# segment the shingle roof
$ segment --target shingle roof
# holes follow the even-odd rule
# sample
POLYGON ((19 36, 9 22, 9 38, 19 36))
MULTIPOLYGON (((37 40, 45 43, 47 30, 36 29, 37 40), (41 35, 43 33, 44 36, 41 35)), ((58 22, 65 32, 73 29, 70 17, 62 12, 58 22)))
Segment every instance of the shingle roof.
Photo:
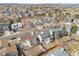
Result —
POLYGON ((43 39, 49 36, 50 34, 49 29, 43 29, 45 30, 41 30, 40 33, 38 33, 43 39))
POLYGON ((0 30, 2 30, 4 26, 8 26, 8 24, 0 24, 0 30))

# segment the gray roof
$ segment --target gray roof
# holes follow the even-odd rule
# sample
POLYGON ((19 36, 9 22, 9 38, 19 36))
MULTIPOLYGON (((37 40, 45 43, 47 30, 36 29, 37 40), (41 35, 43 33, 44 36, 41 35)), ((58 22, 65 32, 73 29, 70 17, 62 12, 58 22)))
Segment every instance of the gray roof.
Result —
POLYGON ((8 24, 0 24, 0 30, 4 30, 3 29, 4 26, 8 26, 8 24))
POLYGON ((51 28, 46 28, 40 31, 39 31, 38 35, 40 35, 43 39, 47 38, 51 35, 49 30, 52 30, 52 32, 62 31, 63 30, 59 27, 49 27, 51 28), (42 32, 44 33, 41 33, 42 32))
POLYGON ((62 30, 62 28, 60 27, 51 27, 49 28, 53 31, 62 30))
POLYGON ((38 34, 44 39, 49 37, 48 36, 50 35, 49 29, 45 29, 41 30, 38 34))
POLYGON ((52 55, 57 56, 69 56, 69 55, 65 50, 61 50, 61 48, 57 49, 53 52, 48 54, 48 56, 52 55))

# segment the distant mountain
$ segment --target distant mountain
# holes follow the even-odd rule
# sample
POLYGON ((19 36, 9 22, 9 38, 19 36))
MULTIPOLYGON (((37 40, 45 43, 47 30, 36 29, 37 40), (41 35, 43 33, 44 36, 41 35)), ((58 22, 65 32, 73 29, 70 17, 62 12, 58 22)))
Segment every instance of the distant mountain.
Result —
POLYGON ((34 6, 44 6, 53 7, 57 6, 58 7, 79 7, 79 3, 76 4, 72 3, 73 4, 69 3, 71 4, 67 3, 69 4, 65 3, 49 3, 51 4, 47 3, 42 3, 34 4, 22 3, 0 3, 0 6, 4 6, 17 5, 21 5, 34 6))
POLYGON ((18 3, 0 3, 0 6, 7 6, 12 5, 16 5, 18 3))

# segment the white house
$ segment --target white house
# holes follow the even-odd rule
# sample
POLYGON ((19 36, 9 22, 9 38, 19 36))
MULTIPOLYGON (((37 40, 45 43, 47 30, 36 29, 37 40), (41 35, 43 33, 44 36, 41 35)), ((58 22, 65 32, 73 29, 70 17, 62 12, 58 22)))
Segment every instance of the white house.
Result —
POLYGON ((38 34, 37 36, 41 44, 42 43, 50 43, 50 39, 52 38, 52 33, 50 33, 49 29, 43 29, 45 30, 41 30, 38 34))
POLYGON ((22 23, 20 22, 16 23, 13 23, 11 26, 11 27, 13 30, 17 29, 22 28, 22 23))
POLYGON ((28 39, 21 42, 21 47, 25 50, 30 48, 31 47, 32 47, 31 43, 28 39))

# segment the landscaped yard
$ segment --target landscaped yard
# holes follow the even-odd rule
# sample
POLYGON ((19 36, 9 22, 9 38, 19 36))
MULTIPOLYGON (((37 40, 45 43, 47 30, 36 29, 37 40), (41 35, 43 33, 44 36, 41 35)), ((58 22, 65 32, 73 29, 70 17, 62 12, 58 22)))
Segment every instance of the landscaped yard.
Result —
POLYGON ((66 42, 64 46, 67 51, 72 55, 78 55, 79 53, 79 42, 75 41, 76 40, 72 40, 68 42, 66 42))

